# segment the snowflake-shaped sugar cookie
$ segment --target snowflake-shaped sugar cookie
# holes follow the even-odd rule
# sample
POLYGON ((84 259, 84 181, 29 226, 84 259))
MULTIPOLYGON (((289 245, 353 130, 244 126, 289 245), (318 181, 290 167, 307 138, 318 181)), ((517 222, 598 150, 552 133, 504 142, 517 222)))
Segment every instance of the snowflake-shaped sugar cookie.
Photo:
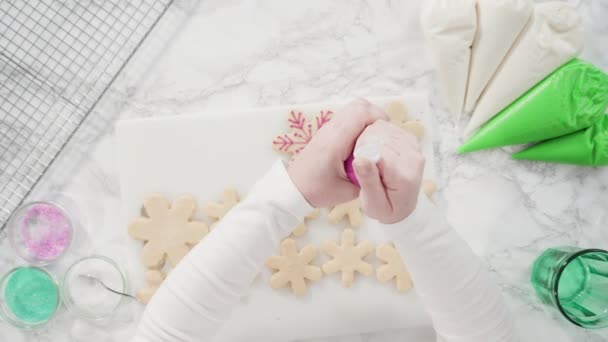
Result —
POLYGON ((421 142, 424 137, 425 133, 425 129, 423 125, 418 121, 408 121, 408 122, 403 123, 402 128, 410 132, 411 133, 421 142))
POLYGON ((437 190, 437 185, 431 180, 423 180, 421 185, 421 189, 429 199, 432 199, 433 194, 438 191, 437 190))
POLYGON ((342 286, 348 288, 352 286, 354 280, 355 272, 358 272, 366 276, 370 276, 373 272, 372 265, 364 261, 364 258, 372 252, 375 246, 371 243, 366 241, 356 243, 355 234, 352 229, 345 229, 342 234, 340 245, 333 241, 327 242, 324 247, 325 253, 334 259, 323 264, 322 268, 325 273, 329 275, 341 271, 341 282, 342 286))
POLYGON ((337 205, 330 210, 328 216, 328 221, 332 224, 337 224, 343 219, 347 217, 351 227, 360 227, 363 221, 363 215, 361 209, 360 198, 355 199, 355 200, 337 205))
POLYGON ((318 218, 320 215, 320 209, 316 209, 307 215, 306 215, 302 223, 298 224, 292 231, 292 235, 296 237, 299 237, 305 234, 307 230, 307 221, 310 220, 318 218))
POLYGON ((398 291, 404 293, 413 287, 413 283, 405 265, 398 252, 392 244, 382 244, 376 247, 376 254, 377 258, 386 263, 376 270, 377 279, 382 282, 388 282, 393 279, 395 279, 395 284, 398 291))
POLYGON ((312 246, 307 246, 298 251, 296 242, 292 239, 285 239, 281 245, 281 255, 276 255, 269 258, 266 262, 266 266, 275 271, 270 280, 271 287, 275 289, 281 288, 290 285, 293 293, 298 296, 305 294, 307 289, 306 280, 317 281, 321 278, 323 274, 320 267, 311 264, 317 253, 316 249, 312 246))
POLYGON ((403 102, 398 100, 394 100, 386 104, 384 108, 386 113, 389 117, 390 121, 399 126, 408 121, 409 121, 409 117, 407 111, 407 109, 403 102))
POLYGON ((306 116, 302 112, 291 110, 288 116, 289 132, 274 138, 272 144, 275 151, 287 153, 293 156, 301 151, 306 146, 321 127, 330 121, 333 114, 333 112, 329 110, 321 110, 312 120, 308 120, 306 116))
POLYGON ((164 280, 166 276, 159 270, 148 270, 145 274, 145 278, 147 286, 141 289, 137 292, 136 297, 140 303, 147 304, 158 289, 164 280))
POLYGON ((225 189, 222 195, 222 203, 210 202, 203 207, 203 211, 206 215, 215 220, 216 221, 212 224, 212 228, 220 220, 235 206, 239 203, 240 199, 236 189, 230 187, 225 189))
POLYGON ((144 200, 144 210, 145 215, 134 220, 128 227, 129 234, 133 239, 144 241, 142 256, 143 264, 148 268, 159 268, 163 266, 167 257, 172 266, 176 266, 179 262, 199 240, 207 234, 209 230, 205 223, 191 220, 196 208, 196 201, 191 196, 182 196, 176 199, 172 204, 161 194, 152 194, 144 200))
POLYGON ((408 115, 406 106, 404 105, 402 101, 395 100, 390 102, 386 104, 384 109, 389 117, 391 122, 415 135, 420 142, 423 138, 425 133, 424 127, 419 121, 411 120, 408 115))

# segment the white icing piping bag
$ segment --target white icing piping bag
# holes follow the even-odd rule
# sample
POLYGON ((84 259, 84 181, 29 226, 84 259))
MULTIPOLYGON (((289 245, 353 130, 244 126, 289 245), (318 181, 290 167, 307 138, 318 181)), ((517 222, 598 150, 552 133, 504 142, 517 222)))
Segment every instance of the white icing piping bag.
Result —
POLYGON ((528 23, 481 96, 471 119, 464 134, 469 135, 559 67, 574 58, 582 51, 584 37, 583 33, 582 20, 576 9, 567 3, 554 1, 536 5, 532 19, 528 23))
POLYGON ((351 182, 359 187, 359 183, 356 176, 353 165, 354 160, 359 158, 366 159, 376 164, 381 158, 381 151, 384 146, 385 142, 384 138, 372 136, 366 139, 363 143, 356 147, 353 153, 344 163, 345 170, 348 177, 351 182))
POLYGON ((515 42, 518 36, 529 21, 533 11, 533 6, 531 0, 478 0, 477 5, 477 33, 474 40, 471 54, 470 69, 465 105, 465 112, 472 112, 482 92, 515 42))

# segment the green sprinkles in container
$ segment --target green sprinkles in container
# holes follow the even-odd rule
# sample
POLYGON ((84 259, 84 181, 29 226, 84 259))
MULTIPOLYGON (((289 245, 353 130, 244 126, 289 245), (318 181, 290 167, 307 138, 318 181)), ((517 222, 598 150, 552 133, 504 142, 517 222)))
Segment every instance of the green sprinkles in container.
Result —
POLYGON ((41 325, 49 321, 54 315, 59 305, 59 292, 57 284, 50 274, 41 268, 35 267, 19 267, 9 272, 2 280, 0 305, 3 313, 7 320, 17 326, 24 328, 30 328, 41 325))

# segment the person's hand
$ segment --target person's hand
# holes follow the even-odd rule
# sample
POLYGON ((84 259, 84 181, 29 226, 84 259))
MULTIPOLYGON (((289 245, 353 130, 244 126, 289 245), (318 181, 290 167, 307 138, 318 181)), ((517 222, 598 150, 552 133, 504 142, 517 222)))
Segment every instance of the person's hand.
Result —
POLYGON ((420 149, 418 141, 414 135, 391 123, 384 121, 379 121, 366 128, 357 141, 355 150, 364 149, 371 143, 377 145, 379 139, 383 141, 379 153, 380 160, 376 163, 366 158, 357 157, 357 152, 353 164, 356 176, 361 187, 360 195, 362 208, 366 215, 383 223, 388 224, 399 222, 408 217, 416 207, 425 161, 420 149))
POLYGON ((314 136, 308 144, 294 159, 288 167, 288 174, 298 189, 312 206, 317 208, 333 206, 356 198, 360 189, 349 181, 344 170, 344 162, 352 153, 356 140, 367 127, 375 122, 388 119, 387 115, 380 107, 376 106, 365 100, 360 99, 352 102, 339 111, 335 113, 331 121, 323 126, 314 136))

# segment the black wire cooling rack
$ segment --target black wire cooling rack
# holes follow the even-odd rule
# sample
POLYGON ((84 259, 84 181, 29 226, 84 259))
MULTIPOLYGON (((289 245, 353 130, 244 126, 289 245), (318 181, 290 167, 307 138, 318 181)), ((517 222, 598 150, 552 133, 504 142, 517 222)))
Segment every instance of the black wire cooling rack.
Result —
POLYGON ((13 211, 20 205, 102 97, 150 32, 165 13, 173 0, 1 0, 0 5, 0 232, 13 211))

